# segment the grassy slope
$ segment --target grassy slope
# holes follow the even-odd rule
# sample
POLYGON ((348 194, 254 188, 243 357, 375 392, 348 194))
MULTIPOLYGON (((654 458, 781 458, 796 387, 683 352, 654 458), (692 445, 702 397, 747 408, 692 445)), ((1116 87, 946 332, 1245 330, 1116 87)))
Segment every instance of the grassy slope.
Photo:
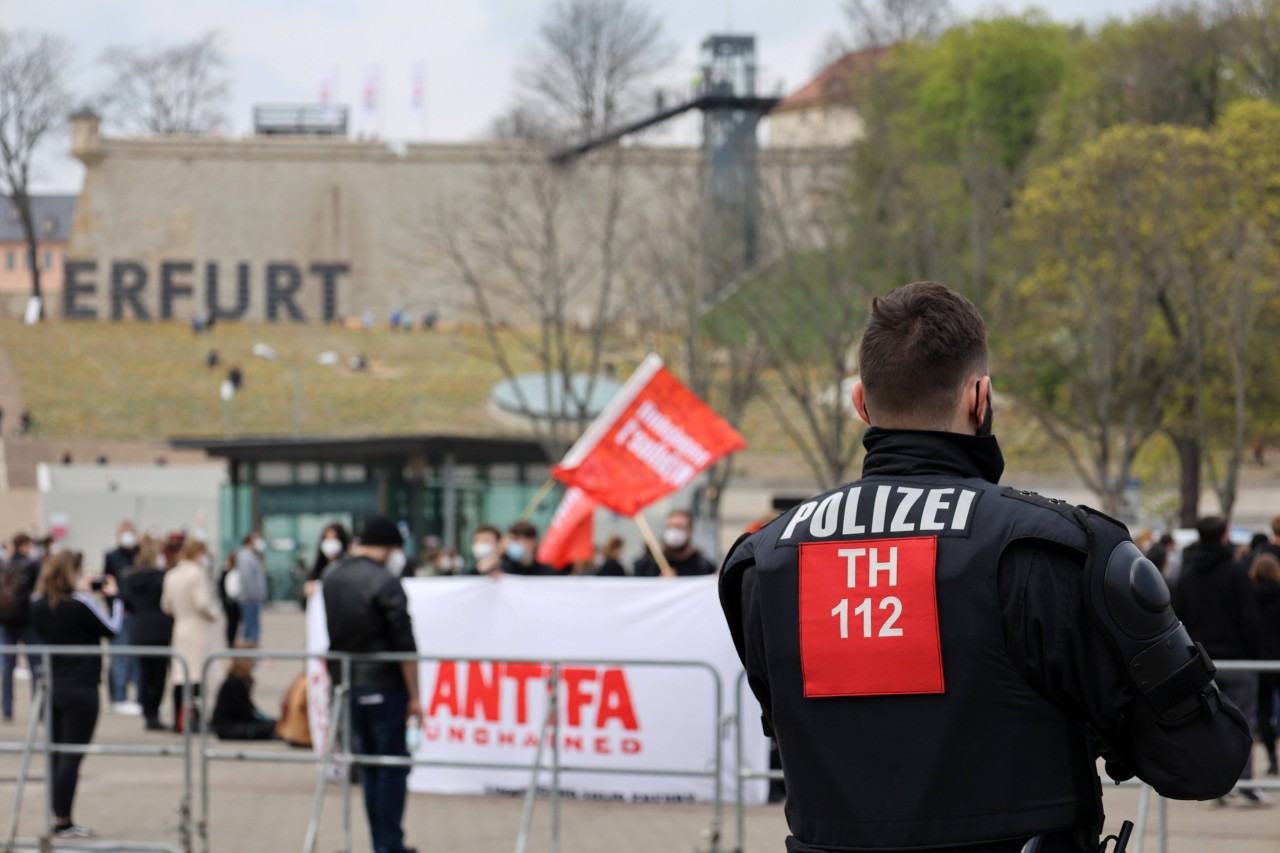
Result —
POLYGON ((315 435, 410 433, 435 430, 468 433, 492 433, 502 431, 484 411, 487 394, 501 374, 481 356, 481 342, 473 335, 438 332, 392 333, 384 329, 367 332, 309 326, 219 325, 212 334, 195 336, 182 324, 49 323, 33 328, 9 322, 0 324, 0 344, 8 354, 21 384, 24 404, 35 415, 41 434, 119 439, 152 439, 176 436, 218 436, 223 432, 224 415, 218 389, 231 363, 243 368, 244 387, 233 403, 234 434, 289 434, 292 428, 295 370, 300 389, 301 432, 315 435), (252 346, 260 341, 274 347, 280 356, 276 362, 252 356, 252 346), (345 368, 348 357, 363 352, 372 367, 360 374, 345 368), (316 356, 327 349, 339 353, 341 366, 318 366, 316 356), (217 349, 223 364, 211 370, 204 365, 209 349, 217 349))
MULTIPOLYGON (((304 435, 378 435, 435 432, 471 434, 508 434, 512 431, 489 416, 487 401, 491 387, 502 378, 479 331, 467 329, 392 333, 384 328, 368 331, 310 326, 222 324, 212 334, 196 336, 181 323, 48 323, 35 327, 0 321, 0 345, 8 355, 21 385, 23 404, 34 414, 41 435, 136 440, 223 435, 224 413, 218 391, 229 364, 241 366, 246 385, 233 404, 233 435, 289 435, 292 429, 295 364, 300 388, 300 427, 304 435), (347 358, 362 352, 372 364, 369 371, 357 374, 346 368, 347 358), (254 343, 267 343, 279 352, 275 362, 252 356, 254 343), (341 366, 317 365, 316 356, 327 349, 339 354, 341 366), (210 348, 218 350, 223 365, 211 370, 204 363, 210 348)), ((1007 408, 998 412, 998 429, 1011 461, 1036 469, 1063 469, 1063 460, 1046 446, 1043 435, 1007 408)), ((749 412, 742 429, 754 453, 791 455, 795 451, 768 406, 758 402, 749 412)), ((618 370, 625 376, 644 352, 619 341, 618 370)), ((808 478, 808 471, 796 457, 795 477, 808 478)), ((532 359, 518 369, 534 370, 532 359)))

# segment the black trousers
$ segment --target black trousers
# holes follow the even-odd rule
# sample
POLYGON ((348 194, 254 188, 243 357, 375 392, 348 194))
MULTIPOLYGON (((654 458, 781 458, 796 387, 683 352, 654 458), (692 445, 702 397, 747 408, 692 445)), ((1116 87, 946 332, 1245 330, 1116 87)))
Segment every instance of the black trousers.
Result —
POLYGON ((228 598, 224 598, 223 601, 226 620, 225 629, 226 644, 228 648, 233 648, 235 644, 240 622, 241 612, 239 603, 228 598))
MULTIPOLYGON (((99 691, 97 685, 71 687, 55 685, 52 691, 52 737, 56 744, 88 744, 92 739, 99 713, 99 691)), ((78 781, 78 774, 83 755, 56 753, 52 756, 53 778, 53 809, 55 819, 65 822, 71 819, 73 802, 78 781)))
POLYGON ((165 692, 165 685, 170 661, 166 658, 152 657, 139 657, 140 676, 139 695, 144 717, 148 721, 157 720, 165 692))
POLYGON ((232 723, 222 723, 215 726, 215 733, 221 740, 270 740, 275 738, 276 721, 267 719, 256 719, 232 723))

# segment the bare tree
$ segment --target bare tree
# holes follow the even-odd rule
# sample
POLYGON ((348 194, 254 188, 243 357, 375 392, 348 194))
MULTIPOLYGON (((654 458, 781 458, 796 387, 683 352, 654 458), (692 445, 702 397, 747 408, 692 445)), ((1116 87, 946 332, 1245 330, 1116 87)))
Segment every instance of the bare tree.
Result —
POLYGON ((111 75, 110 82, 102 97, 103 110, 108 120, 131 132, 158 134, 202 134, 215 132, 227 125, 226 102, 230 92, 227 64, 218 33, 208 32, 193 41, 155 48, 115 47, 107 50, 100 59, 111 75))
POLYGON ((952 20, 952 12, 947 0, 845 0, 844 9, 852 29, 854 50, 891 46, 921 38, 928 39, 939 35, 952 20))
POLYGON ((46 34, 11 33, 0 30, 0 188, 18 212, 27 244, 27 256, 33 297, 42 298, 41 272, 38 260, 38 235, 30 193, 33 159, 37 150, 50 133, 58 127, 68 111, 69 99, 62 78, 70 53, 69 45, 59 37, 46 34))
POLYGON ((616 149, 591 157, 567 170, 548 164, 540 150, 524 144, 497 154, 486 170, 484 198, 471 215, 441 204, 433 226, 434 241, 452 262, 456 274, 469 291, 488 344, 489 355, 514 387, 518 404, 553 460, 561 457, 594 416, 592 402, 609 343, 607 334, 620 313, 620 280, 628 241, 622 239, 624 187, 616 149), (514 380, 530 372, 542 376, 538 391, 526 393, 514 380))
POLYGON ((495 136, 521 141, 496 149, 484 175, 485 191, 482 201, 468 211, 441 204, 431 225, 433 246, 451 259, 456 275, 471 295, 475 313, 486 334, 488 354, 509 381, 531 372, 541 376, 541 387, 525 395, 515 382, 519 407, 554 460, 560 458, 592 418, 599 375, 616 345, 609 336, 621 316, 623 279, 632 243, 626 228, 632 202, 621 148, 612 147, 558 166, 550 163, 538 141, 593 134, 611 126, 639 100, 644 83, 669 60, 660 22, 639 0, 557 0, 548 10, 529 61, 517 73, 521 99, 494 126, 495 136))
POLYGON ((665 38, 661 20, 640 0, 555 0, 540 27, 537 47, 518 75, 522 96, 521 106, 539 116, 553 133, 587 138, 619 125, 620 120, 630 115, 650 97, 646 84, 671 61, 675 53, 665 38))
POLYGON ((770 235, 769 260, 744 276, 735 292, 727 297, 721 309, 747 325, 766 354, 771 369, 762 384, 763 397, 775 419, 793 443, 824 490, 844 481, 858 453, 861 429, 846 392, 856 365, 856 349, 876 279, 865 264, 873 241, 862 239, 873 232, 858 218, 866 214, 842 202, 840 174, 844 164, 827 153, 796 151, 772 154, 762 181, 764 189, 764 229, 770 235))
MULTIPOLYGON (((717 245, 714 237, 722 231, 706 228, 710 215, 702 180, 690 180, 692 170, 666 168, 647 171, 642 179, 663 199, 662 205, 648 206, 636 232, 646 278, 632 303, 646 328, 662 332, 653 336, 659 351, 677 370, 691 390, 740 431, 749 405, 758 399, 769 355, 751 328, 721 309, 717 301, 723 281, 720 271, 740 265, 741 245, 737 239, 717 245)), ((719 523, 721 498, 735 471, 735 458, 732 454, 716 463, 707 473, 702 514, 714 528, 719 523)))

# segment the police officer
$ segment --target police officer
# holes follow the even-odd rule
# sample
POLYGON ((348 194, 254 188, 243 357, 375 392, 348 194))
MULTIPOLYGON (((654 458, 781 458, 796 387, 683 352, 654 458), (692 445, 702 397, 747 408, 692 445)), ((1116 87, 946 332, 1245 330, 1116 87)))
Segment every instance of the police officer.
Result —
POLYGON ((860 350, 861 379, 852 392, 855 408, 868 425, 863 478, 805 502, 737 543, 722 568, 721 602, 769 733, 777 739, 787 786, 788 852, 942 850, 970 853, 1016 853, 1031 844, 1043 853, 1082 853, 1098 849, 1103 817, 1096 756, 1117 781, 1137 775, 1166 797, 1209 800, 1232 789, 1252 745, 1248 725, 1213 682, 1214 665, 1175 618, 1160 572, 1140 554, 1123 525, 1096 512, 998 485, 1004 461, 994 436, 985 324, 973 304, 941 284, 919 281, 874 300, 860 350))

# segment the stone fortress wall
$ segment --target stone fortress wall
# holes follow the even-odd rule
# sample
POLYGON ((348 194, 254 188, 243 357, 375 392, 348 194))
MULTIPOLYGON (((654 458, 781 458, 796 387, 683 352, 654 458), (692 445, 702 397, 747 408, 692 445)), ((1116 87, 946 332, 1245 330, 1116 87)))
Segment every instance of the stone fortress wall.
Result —
MULTIPOLYGON (((509 286, 508 309, 518 323, 520 296, 502 252, 509 250, 528 268, 536 268, 543 222, 555 220, 557 245, 581 256, 573 272, 589 284, 610 190, 616 186, 622 197, 617 257, 628 283, 643 290, 652 283, 644 251, 628 251, 663 227, 688 228, 692 217, 673 208, 697 203, 701 158, 698 149, 634 146, 607 148, 562 167, 548 166, 544 151, 523 143, 413 144, 398 150, 385 143, 309 137, 174 137, 119 139, 100 136, 96 117, 76 116, 72 124, 72 151, 86 166, 85 183, 76 208, 64 281, 51 283, 51 314, 69 319, 187 319, 207 309, 223 320, 314 322, 359 317, 369 311, 381 323, 398 307, 416 318, 435 308, 445 320, 467 317, 473 302, 449 248, 462 245, 479 275, 509 286)), ((790 186, 798 180, 819 185, 839 180, 841 156, 829 151, 761 153, 760 168, 766 197, 806 199, 820 194, 790 186)), ((589 298, 590 284, 576 296, 589 298)))

